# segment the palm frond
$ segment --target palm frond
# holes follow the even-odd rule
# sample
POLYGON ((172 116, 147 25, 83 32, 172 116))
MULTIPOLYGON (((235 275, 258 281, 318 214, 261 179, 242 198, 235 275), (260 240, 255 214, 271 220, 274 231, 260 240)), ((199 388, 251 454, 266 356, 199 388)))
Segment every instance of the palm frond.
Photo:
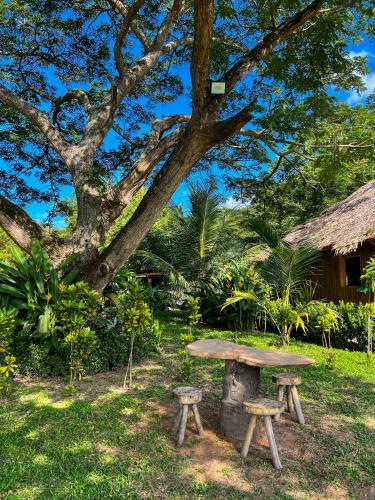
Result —
POLYGON ((158 269, 168 275, 170 283, 174 285, 178 290, 183 291, 191 291, 191 285, 181 273, 170 263, 165 260, 159 256, 149 251, 145 250, 138 250, 133 254, 137 257, 158 269))
POLYGON ((249 229, 255 232, 259 238, 262 243, 266 244, 269 248, 273 249, 279 246, 281 242, 280 236, 278 234, 264 219, 251 219, 248 225, 249 229))

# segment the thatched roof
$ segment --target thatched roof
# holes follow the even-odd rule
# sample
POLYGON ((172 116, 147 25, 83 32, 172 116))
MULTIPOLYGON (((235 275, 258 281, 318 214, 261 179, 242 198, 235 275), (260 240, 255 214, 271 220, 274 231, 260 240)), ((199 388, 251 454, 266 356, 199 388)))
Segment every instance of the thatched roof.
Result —
POLYGON ((351 195, 342 201, 328 208, 322 213, 320 217, 310 220, 306 224, 298 226, 285 236, 284 241, 294 246, 298 246, 305 243, 310 243, 316 246, 320 249, 330 248, 337 254, 346 254, 356 250, 358 246, 367 240, 375 238, 375 180, 372 180, 363 186, 351 195))

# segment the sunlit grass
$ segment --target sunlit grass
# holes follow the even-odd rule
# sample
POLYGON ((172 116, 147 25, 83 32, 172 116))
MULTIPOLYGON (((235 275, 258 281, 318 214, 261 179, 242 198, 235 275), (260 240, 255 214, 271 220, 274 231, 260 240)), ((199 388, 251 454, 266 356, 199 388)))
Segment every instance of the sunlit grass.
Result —
MULTIPOLYGON (((17 385, 13 394, 0 405, 0 494, 13 498, 252 498, 237 484, 223 486, 219 481, 201 480, 192 473, 192 461, 187 453, 199 440, 193 437, 182 451, 176 450, 169 436, 168 414, 172 388, 181 383, 178 377, 178 335, 186 328, 179 318, 163 317, 164 331, 163 354, 144 368, 135 368, 135 388, 133 392, 124 392, 121 388, 122 375, 103 377, 89 379, 78 385, 78 394, 74 396, 63 394, 64 383, 43 381, 17 385)), ((370 427, 374 411, 374 362, 363 353, 353 353, 337 350, 333 369, 327 368, 323 350, 319 346, 293 341, 289 350, 315 358, 315 364, 302 370, 303 382, 299 390, 303 404, 308 406, 311 444, 321 454, 319 460, 310 459, 295 461, 287 460, 281 482, 264 453, 248 466, 243 475, 255 497, 294 498, 298 494, 310 498, 332 485, 349 492, 351 497, 361 498, 361 493, 369 491, 374 475, 374 429, 370 427)), ((211 360, 195 360, 192 384, 211 387, 203 394, 207 415, 219 409, 223 374, 223 362, 211 360)), ((270 334, 257 333, 250 335, 218 330, 195 329, 196 338, 222 338, 261 348, 274 349, 277 338, 270 334)), ((235 471, 244 470, 244 463, 235 452, 232 461, 222 467, 218 477, 229 483, 235 471)), ((272 370, 266 368, 262 373, 262 392, 273 395, 275 388, 271 381, 272 370)), ((197 474, 205 472, 205 462, 196 469, 197 474)), ((224 440, 217 434, 218 446, 224 440)))

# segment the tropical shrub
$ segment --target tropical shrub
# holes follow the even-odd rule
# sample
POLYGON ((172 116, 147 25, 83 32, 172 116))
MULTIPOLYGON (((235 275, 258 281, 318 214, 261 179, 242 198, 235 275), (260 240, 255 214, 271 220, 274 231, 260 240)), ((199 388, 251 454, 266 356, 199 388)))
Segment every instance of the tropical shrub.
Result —
POLYGON ((56 335, 56 341, 61 343, 69 352, 69 361, 70 381, 71 385, 76 378, 81 379, 84 372, 85 365, 85 361, 89 358, 97 338, 95 333, 88 325, 103 307, 103 300, 96 291, 90 289, 86 283, 79 282, 68 286, 60 285, 60 297, 55 306, 55 314, 56 324, 52 330, 52 334, 56 335))
POLYGON ((241 331, 247 331, 255 329, 257 322, 262 316, 262 309, 257 300, 236 301, 223 308, 223 304, 233 295, 235 291, 242 292, 249 292, 250 296, 255 296, 261 299, 265 297, 268 292, 268 288, 264 281, 256 269, 252 267, 245 269, 235 264, 231 264, 226 270, 214 277, 212 277, 206 282, 201 283, 199 291, 199 296, 201 300, 201 311, 203 323, 211 326, 220 327, 241 331))
MULTIPOLYGON (((11 348, 22 373, 41 376, 70 374, 71 383, 85 373, 101 371, 124 366, 129 359, 140 359, 146 355, 159 349, 161 330, 157 321, 149 322, 150 310, 146 302, 145 289, 132 273, 124 270, 108 288, 108 294, 112 296, 119 295, 121 307, 115 307, 108 297, 104 298, 89 288, 85 282, 69 283, 74 277, 74 272, 63 280, 59 280, 57 272, 52 266, 45 252, 41 250, 39 243, 33 239, 30 256, 25 256, 18 250, 14 248, 14 267, 0 262, 0 341, 5 332, 12 330, 11 348), (134 336, 128 334, 136 322, 137 326, 134 336), (133 305, 138 304, 135 312, 133 305), (127 305, 124 313, 125 301, 127 305)), ((6 352, 1 358, 4 373, 8 376, 13 368, 15 360, 6 352)))
POLYGON ((75 278, 75 272, 70 273, 60 282, 56 271, 51 264, 47 254, 41 247, 37 239, 32 239, 30 256, 26 257, 15 245, 12 249, 13 253, 14 267, 4 262, 0 262, 0 306, 16 308, 18 324, 22 327, 23 332, 29 334, 35 338, 41 338, 49 335, 55 320, 53 313, 53 304, 58 301, 60 289, 58 284, 68 284, 75 278))
MULTIPOLYGON (((366 282, 371 297, 371 292, 373 296, 373 303, 375 306, 375 257, 369 259, 364 269, 364 273, 360 278, 366 282)), ((372 352, 373 344, 373 334, 374 324, 371 315, 371 308, 369 305, 368 310, 367 335, 367 351, 368 353, 372 352)))
POLYGON ((2 308, 0 311, 0 392, 9 392, 10 384, 10 379, 17 367, 16 362, 16 358, 11 353, 11 349, 12 339, 16 323, 16 317, 17 311, 13 308, 6 309, 2 308))
POLYGON ((198 324, 202 316, 200 312, 200 299, 199 297, 187 296, 186 299, 185 306, 188 314, 187 319, 187 320, 190 332, 192 328, 192 327, 198 324))
POLYGON ((111 297, 116 307, 122 323, 122 331, 130 337, 130 348, 128 362, 124 380, 123 386, 132 386, 132 371, 134 344, 137 333, 145 331, 150 325, 152 320, 151 310, 145 300, 145 295, 144 288, 138 280, 132 276, 124 276, 117 279, 117 283, 121 282, 123 289, 120 293, 111 295, 111 297), (128 282, 128 288, 125 286, 128 282))
POLYGON ((327 307, 337 318, 337 326, 334 328, 331 327, 330 338, 331 347, 351 350, 366 351, 368 342, 368 320, 369 314, 373 325, 375 325, 375 306, 372 304, 362 304, 348 303, 341 301, 339 304, 335 304, 313 303, 308 306, 308 318, 307 327, 305 332, 300 331, 295 333, 296 337, 302 340, 313 342, 318 344, 322 343, 322 337, 323 331, 327 326, 322 318, 327 317, 327 307))

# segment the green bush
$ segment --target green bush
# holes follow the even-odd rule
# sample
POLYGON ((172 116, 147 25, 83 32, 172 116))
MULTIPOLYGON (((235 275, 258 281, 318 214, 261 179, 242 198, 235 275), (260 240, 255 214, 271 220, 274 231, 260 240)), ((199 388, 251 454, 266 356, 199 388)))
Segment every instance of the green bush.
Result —
POLYGON ((0 393, 3 391, 8 392, 10 388, 10 379, 17 367, 16 360, 11 351, 12 341, 16 324, 16 318, 17 310, 13 308, 2 308, 0 311, 0 393))
POLYGON ((252 267, 246 270, 236 265, 232 265, 229 269, 217 276, 211 277, 208 281, 201 284, 199 294, 201 307, 202 321, 207 325, 240 331, 247 331, 255 329, 258 321, 262 318, 262 309, 258 302, 248 300, 240 301, 223 309, 222 307, 228 298, 232 297, 234 291, 251 292, 255 294, 261 299, 266 295, 267 287, 257 271, 252 267))
POLYGON ((71 273, 60 282, 56 271, 50 262, 48 256, 37 240, 33 239, 31 245, 30 257, 26 257, 15 245, 13 249, 14 267, 4 262, 0 262, 0 307, 14 307, 17 311, 17 322, 24 333, 29 334, 34 338, 43 338, 48 337, 54 324, 55 318, 53 312, 53 306, 59 299, 60 287, 71 282, 75 278, 75 273, 71 273))
POLYGON ((368 335, 368 324, 369 312, 372 321, 372 325, 375 325, 375 306, 372 304, 364 304, 346 303, 341 300, 339 304, 335 304, 331 303, 327 304, 315 303, 309 306, 308 311, 307 329, 305 335, 302 331, 297 332, 296 336, 304 340, 320 344, 322 343, 322 322, 321 318, 327 313, 327 305, 333 311, 337 313, 338 319, 338 324, 335 328, 335 331, 331 332, 331 347, 352 350, 363 351, 367 351, 368 335))
MULTIPOLYGON (((72 273, 64 280, 60 280, 57 272, 52 266, 47 255, 41 248, 37 240, 32 240, 31 255, 26 257, 19 250, 14 249, 14 267, 5 263, 0 263, 0 348, 5 337, 8 339, 0 359, 1 369, 8 378, 15 365, 16 355, 19 371, 28 375, 41 376, 50 376, 65 375, 70 371, 71 381, 85 373, 110 370, 126 365, 130 354, 131 344, 131 337, 128 330, 131 319, 116 308, 108 297, 104 298, 90 288, 83 282, 69 284, 76 274, 72 273)), ((150 311, 145 300, 146 296, 145 289, 132 273, 123 271, 109 287, 109 295, 121 297, 128 304, 127 312, 131 313, 134 302, 138 300, 142 301, 137 322, 143 324, 143 328, 138 329, 134 337, 133 356, 136 361, 159 349, 161 332, 157 321, 150 322, 150 311)))

